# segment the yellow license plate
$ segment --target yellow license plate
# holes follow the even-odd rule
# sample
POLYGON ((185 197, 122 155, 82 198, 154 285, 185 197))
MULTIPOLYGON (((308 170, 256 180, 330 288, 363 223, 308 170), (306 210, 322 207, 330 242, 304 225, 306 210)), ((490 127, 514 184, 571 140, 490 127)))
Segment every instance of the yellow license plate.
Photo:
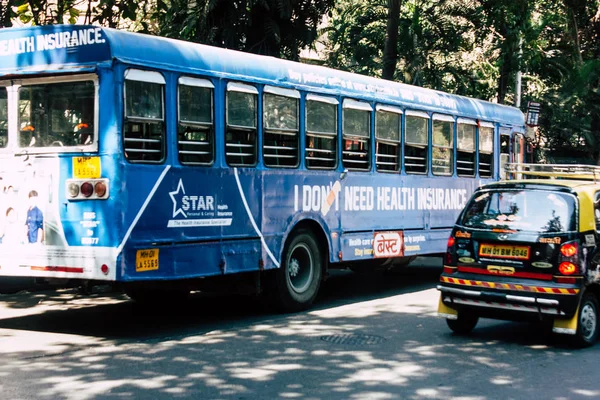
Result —
POLYGON ((101 164, 100 157, 73 157, 73 177, 77 179, 97 179, 101 177, 101 164))
POLYGON ((525 260, 529 259, 530 255, 530 248, 527 246, 496 245, 489 244, 481 244, 479 250, 479 256, 497 258, 512 259, 521 260, 525 260))
POLYGON ((155 270, 159 269, 159 249, 146 249, 144 250, 137 250, 136 255, 136 272, 141 272, 155 270))

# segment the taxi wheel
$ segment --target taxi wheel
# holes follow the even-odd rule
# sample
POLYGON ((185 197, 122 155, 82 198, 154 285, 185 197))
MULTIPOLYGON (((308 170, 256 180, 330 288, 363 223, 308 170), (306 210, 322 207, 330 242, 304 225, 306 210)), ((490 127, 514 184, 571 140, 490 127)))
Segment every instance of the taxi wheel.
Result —
POLYGON ((447 324, 452 331, 458 334, 464 335, 470 333, 475 327, 478 322, 479 317, 475 316, 471 314, 467 314, 459 312, 457 319, 446 319, 447 324))
POLYGON ((592 293, 586 293, 583 298, 580 305, 578 318, 577 329, 575 337, 576 345, 580 347, 587 347, 591 346, 596 342, 598 335, 598 313, 599 307, 597 298, 592 293))

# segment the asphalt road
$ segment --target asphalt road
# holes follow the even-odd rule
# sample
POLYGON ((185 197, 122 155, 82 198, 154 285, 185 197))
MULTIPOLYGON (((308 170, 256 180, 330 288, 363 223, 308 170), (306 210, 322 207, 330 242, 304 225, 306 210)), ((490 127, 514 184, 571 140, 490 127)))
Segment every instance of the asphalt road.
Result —
POLYGON ((600 397, 600 373, 597 369, 600 346, 582 350, 573 349, 555 336, 541 333, 535 325, 487 320, 481 321, 470 337, 453 336, 443 320, 436 316, 438 293, 435 289, 440 267, 414 265, 406 271, 392 276, 366 276, 343 271, 334 274, 326 283, 315 307, 308 312, 284 315, 276 314, 259 298, 247 296, 205 296, 198 293, 181 309, 154 310, 138 306, 121 295, 104 293, 82 296, 71 290, 0 295, 0 394, 3 399, 100 399, 109 398, 164 399, 186 397, 197 399, 512 399, 591 399, 600 397))

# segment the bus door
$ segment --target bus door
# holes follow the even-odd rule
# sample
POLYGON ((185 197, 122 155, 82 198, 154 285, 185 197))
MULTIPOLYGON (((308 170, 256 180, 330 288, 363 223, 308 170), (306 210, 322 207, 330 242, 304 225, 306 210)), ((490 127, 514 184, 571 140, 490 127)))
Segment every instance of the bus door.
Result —
POLYGON ((510 143, 511 145, 510 134, 510 128, 500 128, 500 164, 499 162, 500 179, 508 179, 505 170, 505 165, 511 162, 510 143))
POLYGON ((519 133, 515 133, 513 137, 514 144, 513 145, 513 153, 512 162, 517 163, 525 163, 525 138, 523 134, 519 133))

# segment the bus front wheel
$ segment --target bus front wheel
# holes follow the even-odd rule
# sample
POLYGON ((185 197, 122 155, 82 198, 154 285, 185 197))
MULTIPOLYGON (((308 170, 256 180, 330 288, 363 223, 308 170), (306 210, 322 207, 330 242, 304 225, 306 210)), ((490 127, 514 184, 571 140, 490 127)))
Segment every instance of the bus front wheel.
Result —
POLYGON ((289 241, 284 250, 282 264, 276 272, 275 293, 275 299, 277 308, 285 312, 293 312, 307 309, 313 302, 317 295, 320 286, 322 275, 322 257, 315 239, 309 232, 299 232, 289 241))

